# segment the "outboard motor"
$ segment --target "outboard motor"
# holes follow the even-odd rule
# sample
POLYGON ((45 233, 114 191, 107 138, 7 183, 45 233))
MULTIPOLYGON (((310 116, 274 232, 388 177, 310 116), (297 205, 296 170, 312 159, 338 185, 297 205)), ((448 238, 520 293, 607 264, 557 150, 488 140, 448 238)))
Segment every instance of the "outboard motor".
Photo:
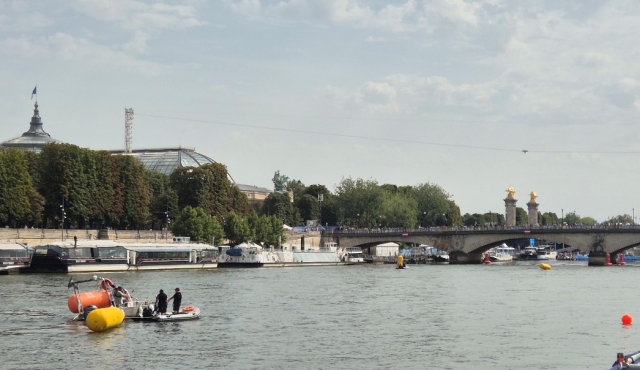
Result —
POLYGON ((143 309, 142 314, 143 317, 149 317, 153 316, 153 312, 154 312, 153 308, 147 307, 143 309))
POLYGON ((94 305, 88 305, 84 310, 82 316, 82 320, 86 320, 86 319, 89 314, 90 313, 95 310, 99 308, 98 307, 94 305))

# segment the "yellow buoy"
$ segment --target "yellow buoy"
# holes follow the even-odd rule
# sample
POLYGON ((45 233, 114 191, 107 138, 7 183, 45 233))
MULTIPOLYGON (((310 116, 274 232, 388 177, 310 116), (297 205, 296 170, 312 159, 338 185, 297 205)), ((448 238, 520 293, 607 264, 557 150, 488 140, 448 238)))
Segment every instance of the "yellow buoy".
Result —
POLYGON ((86 322, 87 327, 91 330, 95 332, 101 332, 119 325, 123 322, 124 318, 124 312, 120 308, 114 307, 108 307, 93 310, 87 315, 86 322))
POLYGON ((397 266, 399 267, 403 267, 404 264, 403 257, 402 255, 398 255, 397 260, 397 266))
POLYGON ((544 270, 550 270, 551 268, 552 267, 548 264, 542 263, 540 263, 539 267, 544 270))

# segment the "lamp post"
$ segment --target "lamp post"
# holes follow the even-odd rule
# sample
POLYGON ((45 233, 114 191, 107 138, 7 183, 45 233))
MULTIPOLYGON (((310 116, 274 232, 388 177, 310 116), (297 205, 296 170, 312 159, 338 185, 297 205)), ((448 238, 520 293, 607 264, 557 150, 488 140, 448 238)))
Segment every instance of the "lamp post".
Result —
POLYGON ((165 241, 169 240, 168 239, 168 231, 170 222, 170 218, 168 209, 168 205, 167 207, 167 211, 165 211, 166 224, 165 235, 165 241))
POLYGON ((361 214, 357 213, 357 227, 359 230, 359 219, 360 215, 361 214))
POLYGON ((564 228, 563 213, 563 209, 561 209, 561 228, 564 228))
POLYGON ((61 238, 63 242, 64 240, 64 224, 66 216, 64 205, 64 197, 62 200, 62 204, 60 205, 61 213, 61 238))
POLYGON ((632 208, 632 222, 634 229, 635 227, 635 208, 632 208))
POLYGON ((426 230, 426 211, 424 211, 423 214, 423 226, 426 230))

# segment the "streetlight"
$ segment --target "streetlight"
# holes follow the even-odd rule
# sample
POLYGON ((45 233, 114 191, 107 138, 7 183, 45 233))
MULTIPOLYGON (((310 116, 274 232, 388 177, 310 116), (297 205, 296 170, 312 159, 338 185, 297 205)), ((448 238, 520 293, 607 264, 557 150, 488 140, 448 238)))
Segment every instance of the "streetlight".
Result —
POLYGON ((561 209, 561 228, 564 228, 564 224, 563 217, 564 219, 563 214, 563 209, 561 209))
POLYGON ((426 230, 426 211, 424 211, 423 214, 423 226, 426 230))
POLYGON ((359 219, 360 215, 361 214, 357 213, 357 227, 359 230, 359 219))
POLYGON ((168 239, 168 233, 170 221, 169 211, 168 210, 168 205, 167 207, 167 211, 165 211, 166 224, 165 237, 165 241, 169 240, 168 239))
POLYGON ((63 242, 64 240, 64 223, 66 216, 64 205, 64 197, 62 200, 62 204, 60 205, 61 211, 61 238, 63 242))
POLYGON ((632 208, 632 219, 633 227, 635 227, 635 208, 632 208))

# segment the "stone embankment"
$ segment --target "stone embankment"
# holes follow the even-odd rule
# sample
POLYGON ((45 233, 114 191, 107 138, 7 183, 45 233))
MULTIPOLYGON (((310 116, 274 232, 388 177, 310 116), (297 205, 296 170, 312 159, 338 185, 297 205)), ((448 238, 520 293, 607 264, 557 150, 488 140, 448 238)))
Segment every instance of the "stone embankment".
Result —
MULTIPOLYGON (((125 230, 67 229, 63 230, 57 229, 17 229, 5 228, 0 230, 0 241, 20 242, 32 247, 62 240, 69 241, 73 241, 74 235, 79 240, 117 240, 122 242, 153 243, 172 242, 173 237, 173 233, 160 230, 125 230)), ((312 248, 316 250, 320 248, 320 233, 312 231, 310 232, 300 233, 286 232, 286 244, 301 246, 302 236, 304 236, 305 248, 312 248)))

